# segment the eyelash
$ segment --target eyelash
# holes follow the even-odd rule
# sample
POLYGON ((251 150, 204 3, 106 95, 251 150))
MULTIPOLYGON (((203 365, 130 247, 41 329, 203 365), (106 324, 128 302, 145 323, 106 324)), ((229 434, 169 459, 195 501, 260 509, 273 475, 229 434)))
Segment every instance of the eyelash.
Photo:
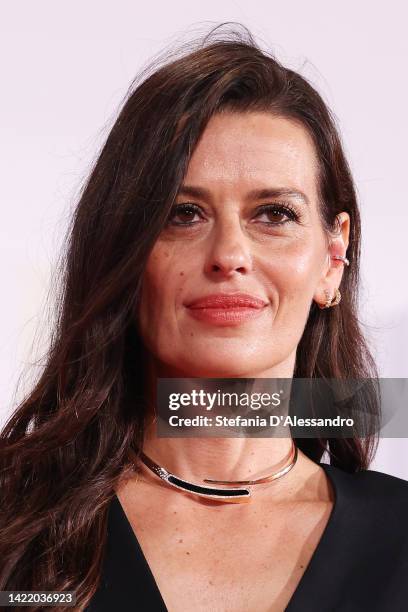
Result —
MULTIPOLYGON (((262 214, 272 212, 285 213, 288 217, 286 221, 272 222, 264 222, 265 224, 273 227, 282 226, 291 221, 299 221, 299 216, 296 210, 292 207, 290 203, 276 203, 272 204, 267 204, 259 207, 255 218, 262 214)), ((200 215, 202 219, 201 209, 196 205, 192 203, 185 203, 181 204, 178 204, 174 206, 169 216, 168 223, 174 227, 186 227, 196 225, 197 222, 189 221, 182 223, 174 222, 173 218, 181 212, 193 212, 200 215)))

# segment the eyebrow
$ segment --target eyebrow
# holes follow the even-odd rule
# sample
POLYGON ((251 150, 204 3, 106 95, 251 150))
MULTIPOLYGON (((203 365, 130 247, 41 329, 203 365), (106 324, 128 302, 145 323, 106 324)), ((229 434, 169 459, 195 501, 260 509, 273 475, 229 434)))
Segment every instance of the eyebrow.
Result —
MULTIPOLYGON (((256 189, 249 191, 246 195, 246 200, 262 200, 270 198, 283 197, 290 197, 298 199, 302 201, 307 205, 309 205, 309 199, 303 192, 297 189, 289 188, 262 188, 260 189, 256 189)), ((180 188, 177 195, 192 197, 210 200, 212 198, 210 190, 202 187, 184 184, 180 188)))

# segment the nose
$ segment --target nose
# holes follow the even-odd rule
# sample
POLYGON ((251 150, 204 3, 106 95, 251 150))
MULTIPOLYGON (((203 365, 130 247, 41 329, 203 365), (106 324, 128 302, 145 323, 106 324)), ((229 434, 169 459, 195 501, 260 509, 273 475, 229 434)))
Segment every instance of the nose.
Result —
POLYGON ((239 219, 235 219, 224 222, 219 221, 211 237, 211 243, 206 264, 206 270, 209 274, 228 277, 232 275, 236 272, 243 274, 247 274, 252 268, 252 256, 248 240, 242 230, 239 219))

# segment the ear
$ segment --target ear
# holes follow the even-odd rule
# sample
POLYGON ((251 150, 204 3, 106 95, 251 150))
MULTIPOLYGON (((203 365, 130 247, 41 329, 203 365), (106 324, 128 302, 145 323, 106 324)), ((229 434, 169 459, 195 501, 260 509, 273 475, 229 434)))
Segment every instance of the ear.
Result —
POLYGON ((337 220, 337 226, 335 232, 331 235, 328 247, 327 256, 327 261, 322 274, 315 291, 313 298, 317 304, 324 305, 328 296, 333 298, 335 294, 335 290, 339 287, 343 275, 345 264, 342 260, 331 259, 335 255, 346 256, 347 248, 349 244, 350 222, 350 218, 347 212, 341 212, 336 216, 337 220))

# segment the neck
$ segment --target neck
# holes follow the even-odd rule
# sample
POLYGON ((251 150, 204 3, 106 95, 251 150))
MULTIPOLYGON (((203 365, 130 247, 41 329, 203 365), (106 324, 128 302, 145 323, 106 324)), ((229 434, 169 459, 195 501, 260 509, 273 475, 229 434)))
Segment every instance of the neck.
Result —
POLYGON ((281 469, 289 460, 292 449, 292 440, 288 438, 158 438, 155 433, 155 428, 153 424, 147 429, 143 450, 147 455, 169 471, 188 480, 202 481, 203 477, 219 480, 238 480, 255 479, 262 476, 268 471, 281 469))
MULTIPOLYGON (((251 480, 259 478, 269 472, 281 470, 290 460, 292 449, 292 441, 291 437, 275 438, 250 438, 246 437, 224 438, 203 437, 199 438, 184 437, 176 438, 159 438, 156 432, 155 413, 157 378, 181 378, 198 377, 195 373, 171 369, 149 359, 146 374, 146 392, 151 408, 144 439, 143 452, 155 462, 179 477, 187 480, 199 482, 206 478, 217 480, 251 480)), ((245 376, 230 375, 231 378, 292 378, 294 366, 293 359, 264 371, 255 373, 248 372, 245 376)), ((300 451, 296 468, 275 482, 293 481, 295 471, 299 472, 306 458, 300 451)), ((148 469, 143 469, 146 477, 155 480, 154 475, 148 474, 148 469)))

